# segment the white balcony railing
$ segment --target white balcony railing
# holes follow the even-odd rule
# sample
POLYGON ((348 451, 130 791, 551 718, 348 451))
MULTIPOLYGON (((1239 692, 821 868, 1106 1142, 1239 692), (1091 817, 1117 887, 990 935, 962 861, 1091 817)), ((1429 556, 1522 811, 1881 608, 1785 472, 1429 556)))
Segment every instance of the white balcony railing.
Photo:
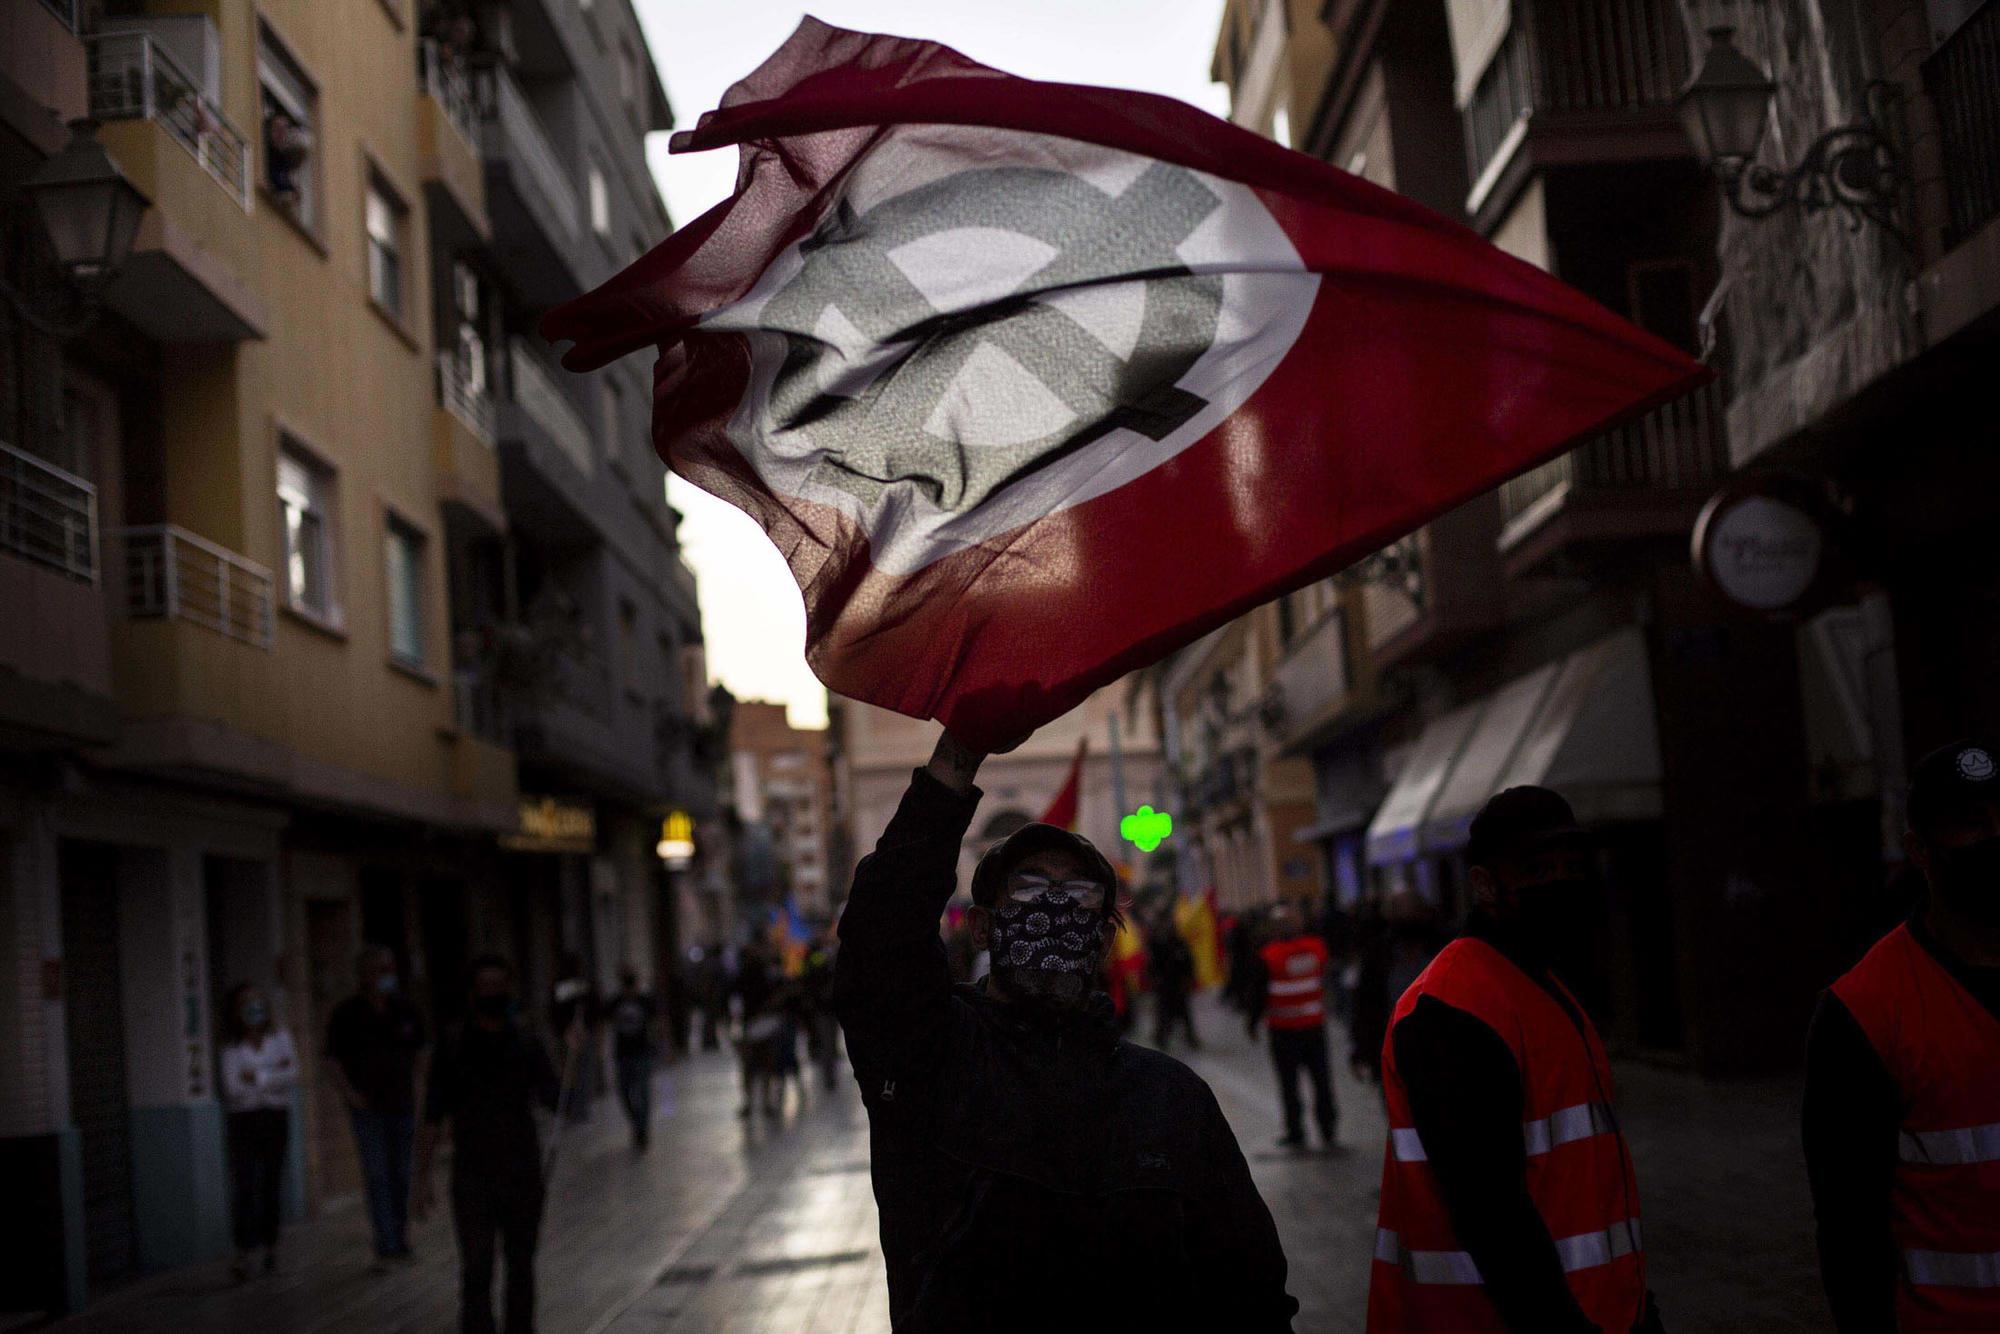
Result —
POLYGON ((495 65, 488 72, 493 92, 483 111, 484 153, 489 158, 500 158, 525 171, 535 189, 556 213, 567 237, 576 238, 582 225, 577 187, 543 126, 540 118, 507 68, 495 65))
POLYGON ((188 151, 246 212, 251 206, 251 165, 247 141, 192 79, 147 32, 113 30, 90 39, 89 103, 91 115, 102 121, 143 120, 155 122, 188 151))
POLYGON ((226 636, 268 650, 272 647, 274 602, 272 577, 263 567, 175 525, 151 525, 117 530, 124 545, 126 614, 134 618, 163 617, 185 619, 226 636))
POLYGON ((450 351, 440 351, 437 355, 438 395, 440 403, 485 444, 491 445, 495 439, 493 402, 484 385, 475 383, 475 378, 457 355, 450 351))
POLYGON ((23 559, 55 569, 83 581, 97 581, 97 519, 95 487, 85 480, 14 447, 0 443, 0 549, 23 559))
POLYGON ((457 129, 468 147, 476 151, 478 143, 479 110, 472 81, 461 58, 447 53, 434 39, 424 39, 419 48, 420 68, 425 90, 444 112, 448 121, 457 129))
POLYGON ((535 353, 517 337, 510 345, 514 401, 547 432, 556 444, 587 478, 594 473, 594 457, 586 424, 535 353))

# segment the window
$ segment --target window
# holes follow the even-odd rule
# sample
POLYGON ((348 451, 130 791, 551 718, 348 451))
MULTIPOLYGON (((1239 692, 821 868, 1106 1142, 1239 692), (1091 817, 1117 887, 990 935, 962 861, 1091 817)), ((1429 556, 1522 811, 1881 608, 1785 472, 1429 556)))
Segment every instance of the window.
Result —
POLYGON ((1693 263, 1682 259, 1669 259, 1632 264, 1628 270, 1628 292, 1632 320, 1643 328, 1694 356, 1699 350, 1698 304, 1693 263))
POLYGON ((404 312, 403 301, 407 222, 407 210, 379 178, 371 174, 367 183, 365 201, 365 224, 369 294, 375 304, 401 322, 404 312))
POLYGON ((637 55, 629 39, 621 39, 619 43, 617 65, 618 63, 619 90, 621 98, 628 111, 637 111, 639 103, 639 64, 637 55))
POLYGON ((620 666, 627 690, 634 694, 640 694, 644 679, 644 668, 640 658, 637 608, 632 602, 620 600, 618 612, 620 666))
POLYGON ((285 547, 284 584, 287 606, 323 620, 334 621, 338 611, 333 595, 333 474, 329 469, 288 442, 282 446, 278 461, 277 482, 285 547))
POLYGON ((487 364, 483 316, 487 304, 483 294, 483 284, 476 270, 463 261, 454 261, 452 287, 454 338, 452 351, 467 392, 473 398, 483 398, 487 392, 487 364))
POLYGON ((405 666, 422 667, 424 660, 423 565, 426 540, 424 533, 391 513, 386 522, 385 556, 390 650, 392 660, 405 666))
POLYGON ((266 189, 302 225, 311 231, 318 227, 317 140, 317 99, 315 87, 267 29, 260 28, 258 62, 263 178, 266 189))
POLYGON ((591 226, 598 235, 607 237, 610 233, 610 211, 607 181, 601 169, 594 162, 589 169, 588 184, 588 197, 591 226))

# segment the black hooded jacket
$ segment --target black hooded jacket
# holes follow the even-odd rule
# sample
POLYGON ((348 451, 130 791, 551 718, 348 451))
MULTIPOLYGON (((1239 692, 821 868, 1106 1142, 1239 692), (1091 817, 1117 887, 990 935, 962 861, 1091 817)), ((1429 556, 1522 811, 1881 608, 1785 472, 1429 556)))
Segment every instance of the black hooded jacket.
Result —
POLYGON ((920 768, 875 851, 859 864, 842 920, 832 996, 870 1119, 872 1168, 895 1329, 907 1333, 1036 1330, 1287 1331, 1298 1304, 1285 1292, 1286 1263, 1271 1217, 1210 1089, 1180 1061, 1117 1039, 1107 1010, 1062 1022, 1036 1021, 978 989, 952 985, 937 922, 955 886, 958 851, 981 793, 955 794, 920 768))

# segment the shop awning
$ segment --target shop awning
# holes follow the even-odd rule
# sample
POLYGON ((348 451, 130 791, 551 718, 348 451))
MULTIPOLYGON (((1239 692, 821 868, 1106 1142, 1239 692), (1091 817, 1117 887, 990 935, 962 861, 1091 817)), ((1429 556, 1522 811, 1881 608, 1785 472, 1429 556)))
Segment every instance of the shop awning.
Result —
POLYGON ((1419 847, 1426 852, 1453 851, 1467 843, 1472 819, 1487 800, 1500 789, 1500 779, 1514 761, 1523 740, 1540 713, 1565 660, 1554 661, 1510 683, 1494 693, 1459 758, 1443 784, 1420 830, 1419 847))
POLYGON ((1627 627, 1564 660, 1541 709, 1523 737, 1509 766, 1494 785, 1496 791, 1524 783, 1551 787, 1570 800, 1581 823, 1658 818, 1662 814, 1660 756, 1653 694, 1645 645, 1637 627, 1627 627))
POLYGON ((1407 762, 1367 830, 1367 860, 1372 866, 1412 861, 1418 854, 1418 834, 1453 767, 1477 725, 1487 701, 1481 700, 1464 706, 1429 723, 1421 734, 1407 762))

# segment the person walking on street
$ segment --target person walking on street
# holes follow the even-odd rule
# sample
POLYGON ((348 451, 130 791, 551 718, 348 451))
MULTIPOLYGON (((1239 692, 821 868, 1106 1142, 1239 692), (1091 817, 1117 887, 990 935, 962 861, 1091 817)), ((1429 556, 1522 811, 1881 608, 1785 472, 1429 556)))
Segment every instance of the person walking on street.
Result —
POLYGON ((1630 1153, 1613 1114, 1611 1069, 1596 1029, 1559 975, 1587 949, 1600 893, 1590 880, 1590 848, 1565 799, 1546 788, 1518 787, 1498 793, 1474 818, 1466 854, 1474 906, 1463 933, 1444 948, 1397 1002, 1381 1070, 1389 1123, 1367 1321, 1368 1334, 1433 1331, 1443 1334, 1614 1334, 1659 1330, 1658 1314, 1644 1280, 1637 1191, 1630 1153))
POLYGON ((1155 1006, 1154 1045, 1165 1051, 1171 1033, 1177 1029, 1184 1032, 1190 1048, 1199 1050, 1200 1044, 1193 1024, 1190 997, 1194 982, 1194 959, 1169 910, 1160 911, 1147 943, 1149 970, 1155 1006))
MULTIPOLYGON (((581 955, 572 950, 563 957, 562 976, 551 985, 549 1012, 550 1033, 566 1035, 581 1028, 588 1035, 599 1022, 599 993, 588 977, 588 971, 581 955)), ((588 1121, 592 1100, 598 1088, 594 1045, 586 1043, 574 1056, 575 1067, 567 1081, 561 1115, 572 1124, 588 1121)))
POLYGON ((2000 1329, 2000 747, 1964 740, 1921 759, 1908 784, 1906 852, 1927 884, 1927 898, 1822 997, 1808 1040, 1802 1139, 1815 1206, 1822 1277, 1838 1334, 1963 1334, 2000 1329))
POLYGON ((297 1061, 291 1035, 274 1024, 266 998, 256 986, 243 982, 232 989, 223 1008, 229 1029, 221 1057, 222 1094, 226 1115, 228 1159, 232 1184, 232 1219, 237 1257, 232 1270, 238 1282, 250 1277, 255 1252, 262 1248, 264 1273, 276 1271, 283 1174, 293 1092, 297 1083, 297 1061))
POLYGON ((357 958, 358 992, 335 1007, 329 1019, 325 1048, 332 1080, 347 1106, 362 1169, 374 1245, 373 1271, 382 1272, 390 1262, 410 1261, 407 1226, 418 1076, 427 1037, 421 1017, 399 988, 394 954, 386 947, 371 944, 357 958))
MULTIPOLYGON (((451 1211, 461 1259, 461 1334, 491 1334, 496 1329, 492 1298, 496 1245, 504 1256, 505 1334, 532 1334, 535 1315, 535 1255, 545 1195, 541 1142, 533 1114, 536 1107, 557 1111, 560 1082, 541 1043, 518 1024, 514 966, 500 955, 483 955, 471 963, 469 1020, 441 1041, 426 1093, 423 1126, 418 1145, 415 1202, 419 1218, 427 1216, 434 1204, 433 1162, 441 1129, 448 1129, 452 1145, 451 1211)), ((564 1038, 571 1066, 588 1036, 580 1017, 574 1016, 564 1038)))
POLYGON ((1286 1264, 1274 1224, 1211 1090, 1180 1061, 1117 1038, 1107 998, 1094 985, 1119 918, 1112 867, 1089 841, 1051 824, 1029 823, 987 852, 974 871, 969 917, 977 946, 990 950, 993 968, 980 986, 953 986, 939 925, 981 791, 972 783, 983 758, 946 732, 911 784, 874 851, 859 863, 840 923, 833 998, 871 1126, 871 1162, 894 1328, 906 1334, 1028 1330, 1287 1331, 1298 1303, 1285 1292, 1286 1264))
POLYGON ((1279 1147, 1300 1148, 1306 1144, 1298 1079, 1303 1073, 1311 1084, 1315 1120, 1324 1147, 1331 1149, 1336 1142, 1337 1110, 1331 1082, 1324 999, 1327 952, 1323 941, 1303 929, 1297 907, 1281 902, 1269 912, 1270 937, 1259 952, 1267 982, 1261 1010, 1278 1084, 1285 1125, 1279 1147))
POLYGON ((608 1007, 618 1097, 631 1126, 633 1147, 642 1153, 649 1147, 652 1079, 657 1043, 659 1012, 654 997, 639 990, 637 971, 627 967, 621 974, 621 988, 608 1007))

